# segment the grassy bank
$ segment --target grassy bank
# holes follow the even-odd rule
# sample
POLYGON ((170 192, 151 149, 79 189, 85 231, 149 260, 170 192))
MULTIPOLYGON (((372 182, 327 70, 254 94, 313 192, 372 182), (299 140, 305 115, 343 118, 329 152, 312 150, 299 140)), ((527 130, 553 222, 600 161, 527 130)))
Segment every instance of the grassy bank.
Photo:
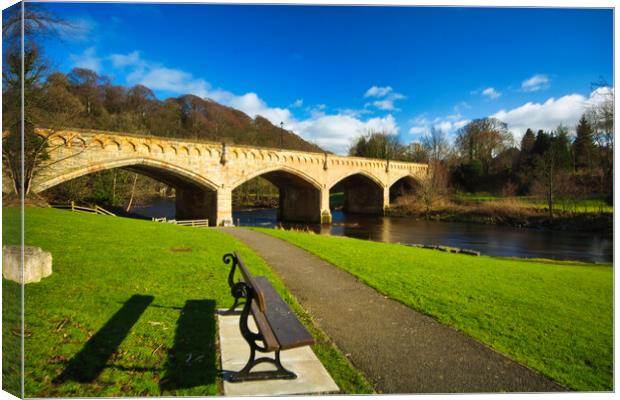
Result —
POLYGON ((583 200, 566 203, 558 202, 554 207, 554 218, 549 217, 547 204, 543 201, 535 198, 525 197, 502 197, 483 193, 479 194, 460 194, 447 198, 437 199, 429 209, 419 201, 411 197, 402 198, 388 210, 387 215, 460 222, 503 225, 530 228, 543 228, 555 230, 568 230, 577 229, 590 232, 599 232, 611 235, 613 231, 613 207, 607 205, 601 200, 583 200))
MULTIPOLYGON (((26 209, 26 242, 52 252, 54 274, 38 283, 27 284, 25 290, 25 309, 26 397, 198 395, 203 396, 220 394, 218 347, 216 340, 215 309, 228 307, 232 303, 227 281, 228 268, 220 261, 224 253, 237 249, 255 274, 267 276, 320 341, 313 348, 344 393, 369 393, 371 389, 363 378, 319 331, 263 260, 237 240, 221 232, 105 216, 81 214, 51 209, 26 209)), ((5 244, 16 243, 17 235, 11 222, 17 218, 17 209, 4 209, 3 234, 5 244)), ((6 294, 20 289, 15 283, 3 281, 6 294)), ((7 335, 11 325, 3 324, 3 335, 7 335)))
POLYGON ((592 264, 532 261, 460 255, 391 244, 278 230, 260 229, 260 231, 288 241, 351 273, 380 292, 463 332, 567 386, 579 390, 613 390, 613 269, 609 266, 596 266, 592 264))

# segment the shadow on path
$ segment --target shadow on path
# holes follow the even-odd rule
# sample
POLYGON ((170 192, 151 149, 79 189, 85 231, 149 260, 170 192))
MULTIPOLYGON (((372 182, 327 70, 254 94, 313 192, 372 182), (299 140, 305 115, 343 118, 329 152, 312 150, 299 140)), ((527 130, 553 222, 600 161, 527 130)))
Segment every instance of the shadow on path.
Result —
POLYGON ((69 380, 84 383, 88 383, 94 381, 106 366, 107 362, 123 341, 127 336, 130 330, 153 300, 154 296, 140 295, 132 295, 124 304, 106 323, 99 331, 92 336, 84 346, 69 362, 67 366, 59 376, 54 379, 54 383, 58 384, 69 380))
POLYGON ((159 385, 161 391, 167 391, 206 385, 215 383, 216 378, 215 361, 215 340, 216 334, 215 311, 216 304, 214 300, 187 300, 182 310, 177 323, 173 348, 169 350, 165 374, 159 385))

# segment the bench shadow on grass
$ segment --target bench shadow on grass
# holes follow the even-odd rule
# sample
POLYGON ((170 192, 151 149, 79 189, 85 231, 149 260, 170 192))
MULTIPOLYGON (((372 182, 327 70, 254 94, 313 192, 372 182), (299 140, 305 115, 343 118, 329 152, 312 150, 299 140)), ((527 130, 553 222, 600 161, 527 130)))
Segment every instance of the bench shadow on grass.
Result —
POLYGON ((126 337, 133 326, 152 302, 155 297, 146 295, 132 295, 123 305, 106 323, 98 332, 93 335, 79 352, 73 357, 60 375, 53 380, 56 385, 68 381, 74 381, 82 383, 89 383, 94 381, 106 366, 108 361, 126 337))
POLYGON ((214 367, 216 355, 215 342, 216 330, 215 315, 216 305, 215 300, 187 300, 182 310, 176 326, 174 344, 168 353, 168 358, 165 366, 166 372, 159 384, 161 392, 202 386, 215 383, 217 372, 214 367))

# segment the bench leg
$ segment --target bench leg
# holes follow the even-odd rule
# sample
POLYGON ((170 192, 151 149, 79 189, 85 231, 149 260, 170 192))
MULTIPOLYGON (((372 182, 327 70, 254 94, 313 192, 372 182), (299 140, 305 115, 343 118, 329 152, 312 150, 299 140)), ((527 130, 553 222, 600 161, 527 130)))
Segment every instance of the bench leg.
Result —
POLYGON ((250 357, 247 363, 242 370, 233 373, 228 380, 231 382, 237 382, 263 380, 288 379, 296 379, 297 375, 291 371, 288 370, 283 367, 280 360, 280 352, 278 349, 275 353, 275 358, 263 357, 256 359, 256 349, 252 346, 250 357), (250 372, 257 365, 262 363, 269 363, 275 365, 277 369, 269 371, 250 372))

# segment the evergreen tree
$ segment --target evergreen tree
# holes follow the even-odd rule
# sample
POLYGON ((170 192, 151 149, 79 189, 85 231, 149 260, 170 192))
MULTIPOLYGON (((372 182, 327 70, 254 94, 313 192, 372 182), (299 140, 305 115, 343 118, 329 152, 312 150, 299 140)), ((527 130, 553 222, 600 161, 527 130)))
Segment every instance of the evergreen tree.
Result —
POLYGON ((551 134, 547 133, 540 129, 537 133, 534 145, 532 151, 533 154, 538 155, 542 155, 547 152, 551 145, 551 134))
POLYGON ((536 138, 535 137, 534 132, 530 129, 528 128, 525 133, 522 139, 521 144, 521 152, 524 153, 529 153, 533 150, 536 138))
POLYGON ((595 151, 595 147, 593 135, 593 130, 585 115, 582 115, 576 128, 576 138, 574 143, 575 163, 577 169, 586 169, 591 171, 593 166, 593 156, 595 151))

